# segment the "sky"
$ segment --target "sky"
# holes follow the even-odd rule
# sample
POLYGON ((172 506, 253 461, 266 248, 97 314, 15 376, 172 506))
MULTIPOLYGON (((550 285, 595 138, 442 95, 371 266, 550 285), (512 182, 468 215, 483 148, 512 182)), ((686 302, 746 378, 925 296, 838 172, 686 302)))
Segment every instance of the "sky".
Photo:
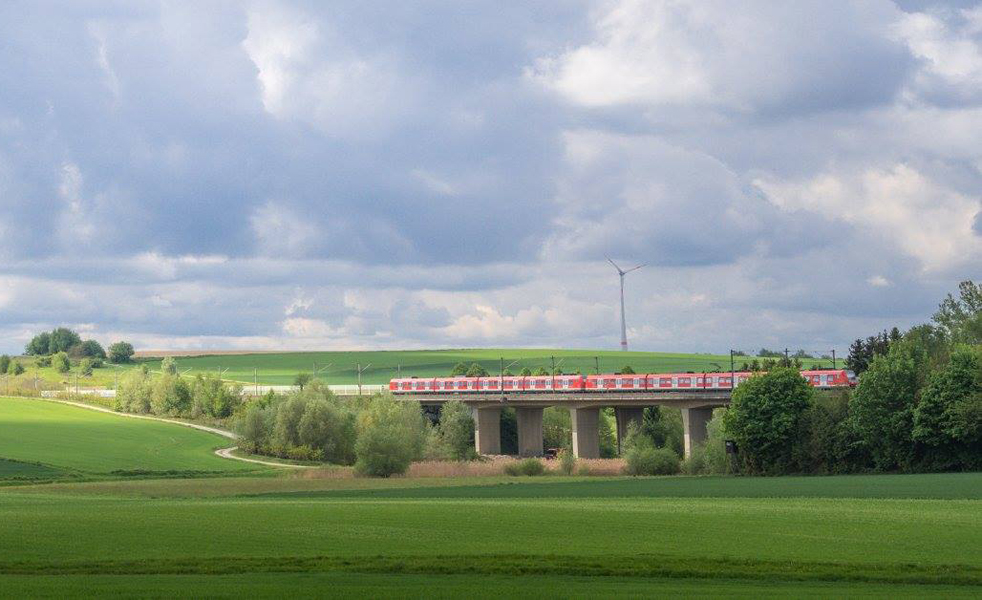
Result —
POLYGON ((617 348, 619 343, 618 277, 605 254, 624 266, 647 265, 627 277, 627 326, 632 350, 707 352, 787 347, 823 353, 887 327, 925 322, 961 279, 982 279, 982 3, 808 1, 398 2, 63 2, 11 0, 0 4, 0 351, 17 352, 38 331, 66 325, 105 343, 126 339, 141 349, 382 349, 497 346, 617 348))

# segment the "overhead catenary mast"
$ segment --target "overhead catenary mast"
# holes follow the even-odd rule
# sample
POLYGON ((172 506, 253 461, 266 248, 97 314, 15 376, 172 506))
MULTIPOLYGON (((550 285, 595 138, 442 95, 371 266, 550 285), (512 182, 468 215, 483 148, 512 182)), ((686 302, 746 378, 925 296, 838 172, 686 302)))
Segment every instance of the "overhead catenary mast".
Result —
POLYGON ((620 300, 621 322, 621 351, 628 351, 628 346, 626 334, 626 321, 625 312, 624 289, 624 278, 626 274, 639 269, 646 265, 641 264, 626 270, 621 269, 609 256, 606 256, 607 260, 612 264, 619 274, 620 284, 620 300))

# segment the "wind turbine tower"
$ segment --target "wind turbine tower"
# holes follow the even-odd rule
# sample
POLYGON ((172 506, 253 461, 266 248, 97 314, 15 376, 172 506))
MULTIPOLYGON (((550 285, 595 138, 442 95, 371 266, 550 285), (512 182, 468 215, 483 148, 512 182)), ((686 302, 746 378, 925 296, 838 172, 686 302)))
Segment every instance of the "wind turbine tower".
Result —
POLYGON ((628 344, 626 334, 626 320, 625 313, 624 290, 624 278, 626 274, 642 268, 645 264, 638 265, 632 268, 625 270, 621 269, 608 255, 607 259, 614 267, 618 271, 620 282, 620 298, 621 320, 621 351, 628 351, 628 344))

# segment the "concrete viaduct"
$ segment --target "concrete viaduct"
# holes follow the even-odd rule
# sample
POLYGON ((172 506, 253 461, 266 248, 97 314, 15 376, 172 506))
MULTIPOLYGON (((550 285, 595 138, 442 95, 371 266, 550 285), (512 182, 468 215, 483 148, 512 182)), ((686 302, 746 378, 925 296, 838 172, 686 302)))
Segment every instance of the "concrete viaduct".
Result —
POLYGON ((640 425, 644 407, 659 405, 682 409, 685 457, 688 457, 694 444, 703 442, 707 436, 706 426, 712 415, 713 408, 727 406, 730 400, 730 390, 675 390, 661 392, 625 392, 525 393, 512 395, 497 393, 434 394, 418 393, 395 396, 416 401, 425 406, 439 406, 452 399, 459 400, 472 408, 475 421, 475 447, 479 454, 501 454, 500 415, 503 407, 514 407, 516 411, 518 434, 518 447, 520 456, 540 456, 544 453, 543 442, 543 409, 552 406, 566 407, 570 411, 572 430, 572 450, 578 458, 599 458, 599 430, 600 408, 613 407, 616 413, 617 435, 619 447, 631 424, 640 425))

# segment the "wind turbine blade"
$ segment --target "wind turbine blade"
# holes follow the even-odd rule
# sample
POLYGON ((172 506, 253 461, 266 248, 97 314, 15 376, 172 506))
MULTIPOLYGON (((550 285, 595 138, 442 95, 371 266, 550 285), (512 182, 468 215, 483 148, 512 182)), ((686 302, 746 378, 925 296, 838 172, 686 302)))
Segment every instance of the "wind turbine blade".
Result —
POLYGON ((624 273, 628 273, 639 269, 647 265, 645 264, 641 264, 625 271, 624 272, 624 273))
POLYGON ((615 268, 622 276, 625 273, 609 256, 605 255, 605 257, 615 268))

